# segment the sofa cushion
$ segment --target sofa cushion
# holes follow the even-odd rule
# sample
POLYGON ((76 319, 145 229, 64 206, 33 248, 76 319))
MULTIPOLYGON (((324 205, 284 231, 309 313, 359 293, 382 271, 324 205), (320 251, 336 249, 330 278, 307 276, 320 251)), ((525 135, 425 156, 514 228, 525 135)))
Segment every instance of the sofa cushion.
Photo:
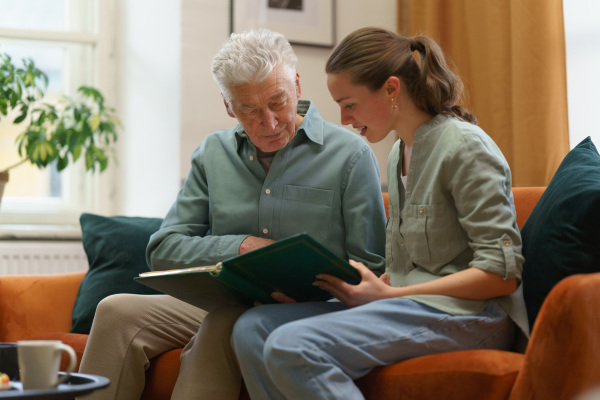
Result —
POLYGON ((146 247, 150 237, 160 226, 162 219, 157 218, 127 217, 120 216, 112 217, 106 217, 87 213, 83 213, 80 218, 83 245, 88 258, 89 270, 81 283, 72 314, 72 333, 89 333, 97 304, 104 298, 113 294, 123 293, 144 294, 157 294, 158 292, 134 281, 133 278, 144 272, 149 270, 145 256, 146 247))
POLYGON ((366 399, 473 399, 502 400, 508 399, 510 392, 524 361, 524 355, 507 351, 478 349, 474 350, 457 351, 423 356, 399 362, 383 367, 378 367, 365 376, 357 380, 356 383, 366 399))
POLYGON ((522 230, 524 263, 523 284, 524 295, 531 327, 543 302, 551 288, 562 279, 572 274, 596 272, 600 271, 600 206, 600 156, 589 136, 571 150, 563 160, 548 186, 526 222, 522 230))

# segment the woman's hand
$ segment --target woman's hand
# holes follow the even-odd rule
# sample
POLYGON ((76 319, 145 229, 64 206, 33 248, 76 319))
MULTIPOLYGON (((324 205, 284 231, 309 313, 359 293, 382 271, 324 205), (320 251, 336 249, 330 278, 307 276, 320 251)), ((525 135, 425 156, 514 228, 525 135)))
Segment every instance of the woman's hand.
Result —
POLYGON ((361 282, 357 285, 353 285, 331 275, 323 274, 317 276, 317 280, 312 284, 318 287, 329 292, 335 297, 343 303, 351 307, 360 305, 384 298, 390 297, 389 274, 384 274, 379 278, 369 269, 362 263, 350 260, 350 264, 358 270, 361 276, 361 282))

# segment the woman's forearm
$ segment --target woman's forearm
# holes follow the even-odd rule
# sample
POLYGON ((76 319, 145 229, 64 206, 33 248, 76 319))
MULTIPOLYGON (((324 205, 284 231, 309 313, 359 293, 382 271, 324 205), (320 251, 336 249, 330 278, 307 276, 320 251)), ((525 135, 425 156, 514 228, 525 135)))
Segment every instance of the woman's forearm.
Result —
POLYGON ((403 287, 391 287, 386 297, 399 297, 413 295, 443 295, 472 300, 485 300, 512 294, 516 289, 518 280, 505 280, 499 275, 476 268, 470 268, 429 282, 403 287))

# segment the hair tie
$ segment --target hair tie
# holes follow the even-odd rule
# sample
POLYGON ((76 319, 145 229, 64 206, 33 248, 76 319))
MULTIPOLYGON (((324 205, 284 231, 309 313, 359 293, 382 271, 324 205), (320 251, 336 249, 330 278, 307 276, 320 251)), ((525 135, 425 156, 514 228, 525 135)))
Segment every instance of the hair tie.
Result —
POLYGON ((410 38, 410 48, 411 52, 418 51, 420 52, 419 45, 419 44, 415 38, 413 37, 414 38, 410 38))

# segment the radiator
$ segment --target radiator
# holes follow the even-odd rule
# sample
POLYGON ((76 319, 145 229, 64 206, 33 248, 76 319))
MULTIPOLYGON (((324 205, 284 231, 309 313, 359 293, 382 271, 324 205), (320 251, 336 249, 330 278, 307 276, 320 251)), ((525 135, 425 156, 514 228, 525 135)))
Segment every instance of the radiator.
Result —
POLYGON ((88 262, 81 241, 44 241, 22 240, 2 240, 0 243, 0 275, 31 274, 49 274, 82 271, 88 270, 88 262))

